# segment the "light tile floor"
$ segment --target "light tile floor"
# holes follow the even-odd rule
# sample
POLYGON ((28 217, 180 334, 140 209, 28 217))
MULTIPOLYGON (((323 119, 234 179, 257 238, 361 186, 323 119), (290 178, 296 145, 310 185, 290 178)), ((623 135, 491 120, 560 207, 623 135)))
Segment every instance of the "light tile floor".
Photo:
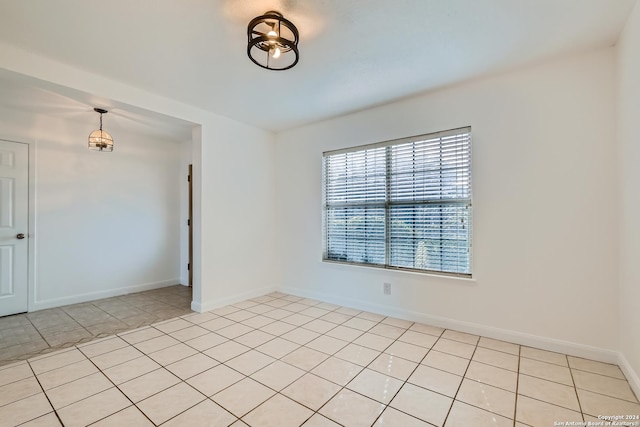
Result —
POLYGON ((540 350, 329 304, 279 293, 274 293, 201 314, 195 313, 0 367, 0 426, 36 426, 184 426, 325 427, 336 426, 415 427, 424 426, 467 427, 551 427, 556 422, 596 422, 599 415, 640 415, 640 404, 617 366, 540 350))
POLYGON ((191 288, 179 285, 159 289, 39 311, 11 316, 0 317, 0 366, 75 345, 84 342, 180 316, 190 312, 191 288))

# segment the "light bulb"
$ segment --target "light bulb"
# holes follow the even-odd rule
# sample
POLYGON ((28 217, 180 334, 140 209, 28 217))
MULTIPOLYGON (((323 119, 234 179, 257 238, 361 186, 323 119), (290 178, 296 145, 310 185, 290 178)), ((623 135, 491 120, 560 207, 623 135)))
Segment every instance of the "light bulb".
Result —
POLYGON ((269 37, 268 43, 272 46, 276 45, 275 44, 275 40, 278 36, 277 31, 276 33, 275 28, 272 28, 267 34, 268 39, 269 37))
POLYGON ((280 57, 281 53, 281 51, 279 47, 275 47, 270 50, 272 57, 276 59, 280 57))

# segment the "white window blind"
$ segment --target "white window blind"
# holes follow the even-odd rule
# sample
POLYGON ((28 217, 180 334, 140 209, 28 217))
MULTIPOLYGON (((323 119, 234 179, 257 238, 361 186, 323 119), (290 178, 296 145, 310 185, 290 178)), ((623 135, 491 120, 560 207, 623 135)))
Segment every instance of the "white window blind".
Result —
POLYGON ((389 268, 439 272, 467 276, 471 275, 471 130, 467 127, 449 131, 324 153, 323 158, 324 260, 365 264, 389 268))

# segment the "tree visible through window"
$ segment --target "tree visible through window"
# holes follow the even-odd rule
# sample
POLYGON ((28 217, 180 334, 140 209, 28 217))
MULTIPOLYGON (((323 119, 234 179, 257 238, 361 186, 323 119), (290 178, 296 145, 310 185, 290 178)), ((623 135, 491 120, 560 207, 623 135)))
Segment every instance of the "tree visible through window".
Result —
POLYGON ((324 260, 363 264, 389 268, 441 272, 467 276, 471 275, 471 145, 470 127, 325 153, 323 159, 324 260))

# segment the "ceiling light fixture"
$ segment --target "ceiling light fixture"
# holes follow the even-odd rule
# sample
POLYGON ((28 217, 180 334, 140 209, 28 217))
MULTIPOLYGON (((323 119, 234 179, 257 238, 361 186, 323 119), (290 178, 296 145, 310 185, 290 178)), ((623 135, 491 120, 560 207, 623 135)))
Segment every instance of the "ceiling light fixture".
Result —
POLYGON ((274 11, 268 11, 264 15, 256 17, 250 21, 247 28, 248 40, 247 53, 252 62, 261 67, 271 70, 286 70, 291 68, 297 64, 299 58, 299 54, 297 46, 299 39, 299 34, 297 29, 293 23, 283 17, 281 13, 274 11))
POLYGON ((100 114, 100 128, 94 131, 89 135, 88 142, 88 146, 89 150, 94 150, 98 151, 111 152, 113 151, 113 139, 111 135, 107 132, 102 129, 102 115, 107 113, 109 111, 102 109, 98 108, 94 108, 94 111, 100 114))

